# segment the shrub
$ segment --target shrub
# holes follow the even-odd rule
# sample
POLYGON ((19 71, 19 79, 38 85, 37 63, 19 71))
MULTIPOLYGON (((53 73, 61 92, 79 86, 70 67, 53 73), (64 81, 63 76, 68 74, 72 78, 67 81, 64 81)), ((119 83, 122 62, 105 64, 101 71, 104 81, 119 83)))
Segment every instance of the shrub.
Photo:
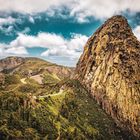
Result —
POLYGON ((6 75, 5 78, 5 84, 9 85, 10 84, 18 84, 20 81, 20 77, 17 75, 6 75))

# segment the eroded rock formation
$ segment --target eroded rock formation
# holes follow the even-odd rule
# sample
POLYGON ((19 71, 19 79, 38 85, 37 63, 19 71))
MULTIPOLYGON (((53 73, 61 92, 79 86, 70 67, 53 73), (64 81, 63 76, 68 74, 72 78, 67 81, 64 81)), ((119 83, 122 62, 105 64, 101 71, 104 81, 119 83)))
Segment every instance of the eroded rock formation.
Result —
POLYGON ((91 37, 88 41, 84 48, 84 52, 81 56, 76 69, 76 76, 89 90, 98 103, 101 105, 104 110, 114 118, 118 125, 125 129, 133 132, 136 136, 140 137, 140 43, 137 39, 133 34, 131 29, 127 21, 124 17, 120 16, 114 16, 105 22, 91 37))
POLYGON ((7 57, 7 58, 0 60, 0 73, 2 71, 6 71, 11 70, 15 68, 24 63, 24 58, 18 57, 7 57))

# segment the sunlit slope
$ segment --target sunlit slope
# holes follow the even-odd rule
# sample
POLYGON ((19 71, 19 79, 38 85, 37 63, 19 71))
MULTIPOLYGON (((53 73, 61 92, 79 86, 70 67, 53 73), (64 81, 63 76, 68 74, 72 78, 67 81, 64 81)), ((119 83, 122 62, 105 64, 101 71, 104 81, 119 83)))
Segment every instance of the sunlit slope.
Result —
POLYGON ((83 139, 87 140, 100 139, 113 139, 120 140, 123 136, 115 125, 111 118, 106 115, 90 96, 85 89, 78 81, 74 80, 65 80, 52 87, 52 89, 48 91, 47 95, 37 95, 29 93, 23 93, 15 91, 7 92, 1 92, 0 95, 0 139, 60 139, 72 139, 79 140, 83 139))

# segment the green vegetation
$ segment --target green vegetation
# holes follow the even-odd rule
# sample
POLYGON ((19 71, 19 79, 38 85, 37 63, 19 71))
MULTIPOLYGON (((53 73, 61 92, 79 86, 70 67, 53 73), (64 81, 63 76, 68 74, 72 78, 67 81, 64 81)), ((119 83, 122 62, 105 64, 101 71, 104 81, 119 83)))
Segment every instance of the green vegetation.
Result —
POLYGON ((70 69, 46 62, 39 59, 31 58, 27 58, 23 64, 18 67, 16 67, 12 73, 1 74, 0 91, 0 140, 95 140, 119 140, 123 138, 122 133, 116 126, 112 119, 104 113, 100 107, 92 98, 88 92, 78 81, 67 78, 69 74, 70 69), (42 84, 40 84, 36 78, 42 77, 42 84), (37 76, 33 79, 32 76, 37 76))
POLYGON ((64 80, 49 88, 53 88, 44 96, 39 96, 34 92, 36 92, 35 83, 29 86, 29 84, 21 85, 19 89, 12 92, 6 92, 8 93, 2 92, 0 94, 0 139, 2 140, 9 139, 7 140, 16 139, 34 140, 45 139, 43 140, 52 139, 56 139, 67 140, 65 139, 74 140, 80 140, 85 139, 89 140, 96 139, 120 139, 120 135, 118 130, 113 122, 100 108, 94 101, 87 92, 81 85, 78 81, 74 80, 64 80))
POLYGON ((44 84, 52 86, 50 85, 54 85, 57 84, 60 80, 57 76, 57 75, 47 73, 47 74, 44 75, 44 81, 43 79, 44 84))
POLYGON ((14 84, 18 84, 20 81, 20 77, 17 75, 12 75, 9 74, 5 75, 5 84, 7 85, 14 84))
POLYGON ((36 84, 32 84, 26 83, 28 84, 22 85, 20 86, 18 90, 20 91, 18 92, 27 93, 36 93, 39 87, 40 86, 34 85, 36 84))

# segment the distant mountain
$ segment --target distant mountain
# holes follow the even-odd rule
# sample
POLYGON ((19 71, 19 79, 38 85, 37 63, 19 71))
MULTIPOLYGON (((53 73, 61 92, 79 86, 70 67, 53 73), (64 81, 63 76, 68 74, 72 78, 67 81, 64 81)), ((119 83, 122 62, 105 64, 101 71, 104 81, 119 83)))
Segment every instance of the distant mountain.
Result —
POLYGON ((25 59, 20 57, 8 57, 4 59, 1 59, 0 62, 0 71, 13 69, 20 65, 24 63, 25 59))
POLYGON ((76 76, 87 88, 91 93, 93 97, 100 105, 116 122, 120 126, 125 130, 132 132, 138 137, 140 137, 140 43, 134 35, 127 21, 124 17, 120 16, 114 16, 107 20, 91 37, 88 41, 84 48, 84 51, 80 58, 76 68, 76 76))
POLYGON ((64 66, 62 66, 48 62, 39 58, 29 57, 24 58, 20 57, 8 57, 4 59, 1 59, 0 62, 0 71, 4 73, 16 73, 16 72, 21 74, 23 76, 32 75, 33 77, 33 75, 42 74, 45 72, 47 72, 55 74, 60 77, 62 78, 67 77, 69 77, 71 74, 72 76, 73 68, 69 68, 64 66))

